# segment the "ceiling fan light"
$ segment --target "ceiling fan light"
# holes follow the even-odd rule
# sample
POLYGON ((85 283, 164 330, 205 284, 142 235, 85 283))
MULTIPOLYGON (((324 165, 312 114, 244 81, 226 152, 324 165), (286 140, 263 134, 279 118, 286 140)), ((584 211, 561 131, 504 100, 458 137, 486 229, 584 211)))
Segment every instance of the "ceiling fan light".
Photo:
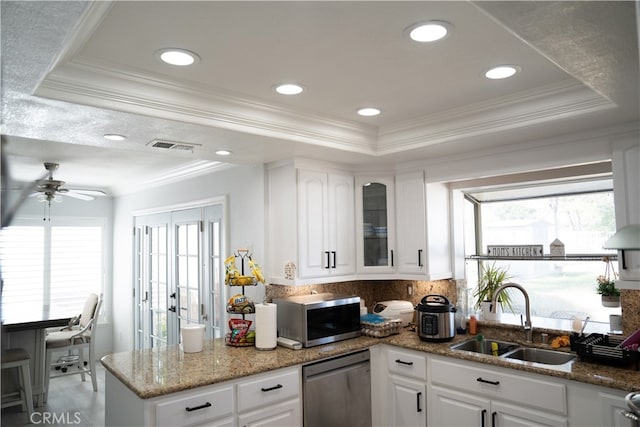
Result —
POLYGON ((508 78, 513 76, 517 73, 521 71, 521 67, 514 65, 500 65, 502 66, 497 66, 490 69, 485 72, 485 77, 492 80, 503 79, 508 78))
POLYGON ((443 21, 431 21, 429 22, 415 25, 409 28, 409 36, 412 40, 423 43, 433 42, 444 39, 450 33, 451 24, 443 21))
POLYGON ((184 49, 174 48, 169 48, 165 49, 162 49, 156 52, 156 55, 161 61, 171 65, 180 66, 188 66, 193 64, 199 61, 199 56, 192 52, 184 49))
POLYGON ((225 150, 218 150, 214 153, 220 156, 227 156, 231 154, 231 151, 225 150))

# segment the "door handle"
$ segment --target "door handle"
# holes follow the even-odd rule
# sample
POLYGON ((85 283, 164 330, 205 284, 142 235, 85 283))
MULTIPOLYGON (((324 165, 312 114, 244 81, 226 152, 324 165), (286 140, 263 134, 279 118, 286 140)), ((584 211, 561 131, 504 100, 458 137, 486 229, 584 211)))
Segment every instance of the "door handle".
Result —
POLYGON ((144 298, 143 297, 142 302, 147 302, 148 300, 148 291, 145 291, 144 298))
POLYGON ((481 427, 485 427, 485 421, 487 410, 485 409, 484 408, 481 412, 481 427))
POLYGON ((170 294, 170 298, 175 299, 176 297, 176 293, 174 292, 170 294))
POLYGON ((205 305, 203 304, 201 304, 201 316, 203 320, 208 320, 208 316, 206 312, 205 305))
POLYGON ((495 427, 496 426, 496 422, 497 412, 492 412, 492 427, 495 427))
POLYGON ((391 267, 395 266, 394 265, 394 252, 392 248, 390 251, 390 253, 391 267))
POLYGON ((336 267, 336 251, 331 251, 332 256, 333 260, 331 268, 335 269, 336 267))
POLYGON ((421 249, 419 249, 418 252, 418 266, 421 267, 423 266, 422 261, 422 254, 423 250, 421 249))
POLYGON ((169 307, 168 310, 169 311, 171 311, 175 313, 176 311, 176 306, 173 305, 169 307))
POLYGON ((420 404, 420 403, 422 392, 418 392, 416 396, 417 396, 417 411, 418 413, 422 412, 422 410, 420 404))
POLYGON ((330 253, 329 251, 325 251, 326 259, 326 264, 324 268, 327 269, 331 268, 330 267, 330 253))

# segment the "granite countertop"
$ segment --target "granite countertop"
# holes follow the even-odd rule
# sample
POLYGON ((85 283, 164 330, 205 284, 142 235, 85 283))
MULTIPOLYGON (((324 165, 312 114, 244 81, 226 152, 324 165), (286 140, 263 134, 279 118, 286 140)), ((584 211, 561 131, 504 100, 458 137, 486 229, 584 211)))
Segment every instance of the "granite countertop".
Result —
MULTIPOLYGON (((111 354, 101 358, 105 368, 141 398, 146 399, 279 369, 311 362, 371 347, 382 343, 433 354, 562 378, 627 391, 637 391, 640 384, 640 371, 581 361, 577 359, 572 363, 559 369, 550 369, 521 362, 515 362, 488 355, 480 355, 468 352, 451 350, 450 345, 474 338, 469 335, 458 335, 451 341, 442 343, 421 341, 416 333, 405 329, 401 333, 384 338, 361 337, 321 346, 297 350, 281 347, 268 351, 260 351, 253 347, 232 347, 225 345, 224 339, 207 340, 201 353, 184 353, 178 345, 111 354)), ((481 330, 487 338, 521 343, 522 331, 500 328, 481 330)), ((540 344, 536 347, 551 348, 540 344)))

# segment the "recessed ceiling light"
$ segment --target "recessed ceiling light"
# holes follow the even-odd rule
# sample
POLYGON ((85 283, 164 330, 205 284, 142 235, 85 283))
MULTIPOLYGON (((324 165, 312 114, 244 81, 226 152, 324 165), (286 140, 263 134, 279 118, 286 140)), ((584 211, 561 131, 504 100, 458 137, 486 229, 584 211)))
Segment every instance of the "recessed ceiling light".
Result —
POLYGON ((428 21, 430 22, 413 25, 408 29, 409 35, 412 40, 419 42, 432 42, 440 40, 446 37, 450 33, 451 24, 443 21, 428 21))
POLYGON ((108 140, 115 141, 121 141, 126 139, 126 137, 122 135, 118 134, 107 134, 103 135, 103 137, 108 140))
POLYGON ((494 67, 485 72, 485 77, 492 79, 502 79, 509 78, 517 73, 522 70, 519 66, 511 65, 502 65, 500 66, 494 67))
POLYGON ((166 49, 162 49, 156 52, 156 56, 161 60, 166 63, 171 65, 182 66, 186 66, 191 65, 200 60, 198 55, 194 53, 184 49, 174 48, 168 48, 166 49))
POLYGON ((289 83, 287 84, 282 84, 278 85, 274 88, 277 93, 284 95, 296 95, 301 93, 305 90, 304 89, 301 85, 289 83))
POLYGON ((362 116, 368 117, 375 116, 379 115, 381 112, 381 110, 377 108, 373 107, 365 107, 358 110, 357 113, 362 116))
POLYGON ((231 151, 225 150, 218 150, 214 153, 221 156, 227 156, 231 154, 231 151))

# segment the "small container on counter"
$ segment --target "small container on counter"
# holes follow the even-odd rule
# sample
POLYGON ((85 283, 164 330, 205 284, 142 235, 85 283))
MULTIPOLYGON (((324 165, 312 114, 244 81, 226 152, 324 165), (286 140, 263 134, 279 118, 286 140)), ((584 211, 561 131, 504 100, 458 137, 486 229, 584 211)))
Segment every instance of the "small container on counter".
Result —
POLYGON ((468 325, 468 330, 471 335, 476 335, 478 332, 478 324, 475 315, 471 315, 469 318, 468 325))

